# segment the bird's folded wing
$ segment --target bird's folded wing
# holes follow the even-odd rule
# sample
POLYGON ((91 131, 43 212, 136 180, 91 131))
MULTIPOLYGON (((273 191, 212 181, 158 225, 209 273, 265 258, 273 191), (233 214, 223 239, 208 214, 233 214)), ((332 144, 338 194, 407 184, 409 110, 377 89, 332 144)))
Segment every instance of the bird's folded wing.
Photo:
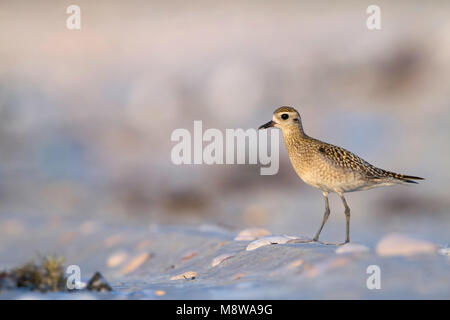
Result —
POLYGON ((318 150, 321 157, 330 164, 335 167, 339 168, 346 169, 356 172, 358 172, 365 177, 373 179, 382 178, 386 176, 385 171, 372 165, 366 161, 347 150, 343 148, 328 144, 321 144, 318 150))

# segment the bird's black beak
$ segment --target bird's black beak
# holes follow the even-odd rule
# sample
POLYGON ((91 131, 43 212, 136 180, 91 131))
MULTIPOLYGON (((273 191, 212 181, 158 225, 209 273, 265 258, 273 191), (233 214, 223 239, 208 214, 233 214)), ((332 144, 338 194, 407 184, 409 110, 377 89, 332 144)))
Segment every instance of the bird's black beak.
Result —
POLYGON ((265 124, 261 125, 258 129, 258 130, 262 129, 266 129, 270 127, 274 127, 275 123, 274 121, 270 121, 265 124))

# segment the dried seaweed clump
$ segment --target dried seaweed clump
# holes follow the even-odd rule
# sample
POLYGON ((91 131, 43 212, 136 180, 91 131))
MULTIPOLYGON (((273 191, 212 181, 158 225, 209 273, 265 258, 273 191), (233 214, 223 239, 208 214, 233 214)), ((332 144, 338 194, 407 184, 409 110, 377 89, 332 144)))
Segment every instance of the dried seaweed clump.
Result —
MULTIPOLYGON (((76 290, 69 290, 67 287, 67 279, 64 266, 63 264, 65 259, 61 256, 47 256, 39 259, 39 263, 32 261, 25 263, 23 266, 17 267, 9 271, 4 271, 0 272, 0 290, 11 290, 19 288, 25 288, 34 291, 46 292, 69 291, 78 291, 76 290)), ((112 291, 111 287, 103 276, 97 271, 88 284, 87 290, 94 291, 112 291)))
POLYGON ((59 256, 47 256, 40 259, 39 263, 32 261, 26 263, 9 271, 0 272, 0 289, 5 286, 5 289, 22 288, 26 288, 30 290, 43 292, 56 291, 66 291, 66 279, 63 265, 64 261, 64 257, 59 256))

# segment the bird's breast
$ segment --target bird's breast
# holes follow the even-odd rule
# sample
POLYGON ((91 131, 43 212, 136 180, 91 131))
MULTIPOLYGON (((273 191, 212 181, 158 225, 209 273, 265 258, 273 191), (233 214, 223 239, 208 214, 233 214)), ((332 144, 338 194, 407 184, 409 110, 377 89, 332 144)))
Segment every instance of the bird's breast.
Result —
POLYGON ((359 188, 361 181, 357 173, 351 171, 344 168, 338 168, 333 166, 317 154, 313 152, 309 152, 302 154, 300 151, 295 153, 289 153, 290 160, 293 167, 298 176, 307 184, 328 192, 334 192, 338 191, 347 192, 354 188, 359 188))

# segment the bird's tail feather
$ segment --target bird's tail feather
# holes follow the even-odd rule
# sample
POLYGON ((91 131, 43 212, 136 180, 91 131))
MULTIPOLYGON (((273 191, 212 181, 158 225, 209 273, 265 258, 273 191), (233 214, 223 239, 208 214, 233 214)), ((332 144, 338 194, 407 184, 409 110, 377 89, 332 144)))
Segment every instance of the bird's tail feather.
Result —
POLYGON ((424 178, 415 176, 404 175, 392 172, 387 172, 388 176, 389 176, 397 180, 400 180, 401 182, 417 184, 419 182, 413 181, 416 180, 425 180, 424 178))

